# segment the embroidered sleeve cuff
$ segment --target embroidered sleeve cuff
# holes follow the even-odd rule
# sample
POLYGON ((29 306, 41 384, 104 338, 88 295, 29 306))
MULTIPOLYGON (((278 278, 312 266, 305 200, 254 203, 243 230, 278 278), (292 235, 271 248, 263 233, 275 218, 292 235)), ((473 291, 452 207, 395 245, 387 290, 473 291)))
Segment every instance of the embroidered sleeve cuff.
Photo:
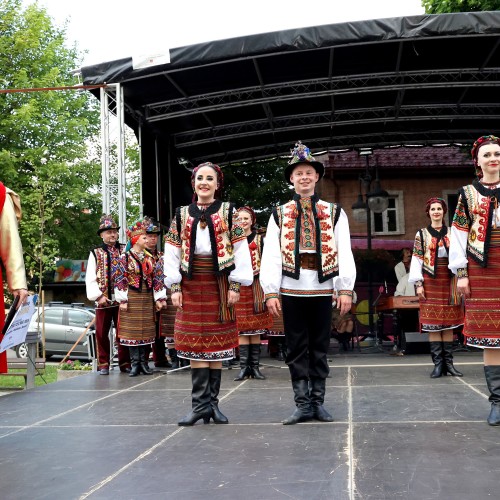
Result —
POLYGON ((460 278, 464 278, 468 277, 468 269, 466 268, 458 268, 457 271, 457 277, 460 278))
POLYGON ((279 299, 279 294, 277 293, 267 293, 269 294, 265 294, 265 300, 273 299, 274 298, 279 299))
POLYGON ((182 291, 181 283, 173 283, 170 288, 171 290, 171 294, 177 293, 182 291))
POLYGON ((338 296, 339 296, 343 295, 348 296, 352 298, 353 296, 353 291, 351 290, 339 290, 338 292, 338 296))
POLYGON ((232 292, 240 293, 240 289, 241 285, 239 282, 232 281, 229 285, 229 291, 234 291, 232 292))

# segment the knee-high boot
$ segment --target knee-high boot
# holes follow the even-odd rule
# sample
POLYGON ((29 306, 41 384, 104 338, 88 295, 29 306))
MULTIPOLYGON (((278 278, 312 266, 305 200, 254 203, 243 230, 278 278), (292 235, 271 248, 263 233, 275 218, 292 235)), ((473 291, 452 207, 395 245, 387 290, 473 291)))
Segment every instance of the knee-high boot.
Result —
POLYGON ((432 360, 435 366, 430 376, 432 378, 436 378, 441 377, 445 369, 443 357, 443 349, 442 342, 430 342, 430 348, 432 360))
POLYGON ((333 422, 334 420, 332 416, 323 406, 324 402, 325 390, 325 379, 315 378, 311 378, 310 383, 310 394, 311 404, 312 410, 314 414, 314 418, 321 422, 333 422))
POLYGON ((137 349, 139 349, 140 361, 140 371, 146 375, 150 375, 154 372, 150 369, 148 362, 146 358, 146 354, 147 350, 145 346, 141 346, 137 349))
POLYGON ((443 351, 444 363, 447 373, 453 376, 463 377, 463 373, 462 373, 455 368, 453 362, 453 356, 452 352, 453 344, 452 342, 446 342, 442 342, 443 347, 443 351))
POLYGON ((297 408, 291 416, 282 421, 283 425, 292 425, 310 420, 315 416, 311 407, 311 402, 309 392, 308 380, 292 380, 292 385, 294 392, 294 398, 297 408))
POLYGON ((193 426, 198 420, 203 419, 204 423, 208 423, 212 415, 210 381, 210 368, 191 368, 192 386, 192 411, 177 423, 180 426, 193 426))
POLYGON ((129 349, 130 353, 131 365, 131 370, 129 374, 130 377, 134 377, 139 375, 140 373, 140 364, 139 347, 135 346, 130 346, 129 349))
POLYGON ((261 348, 260 344, 250 344, 249 357, 250 358, 248 363, 250 367, 251 377, 260 380, 267 379, 260 371, 259 365, 260 363, 260 354, 261 348))
POLYGON ((210 393, 211 397, 210 404, 212 411, 212 418, 215 424, 227 424, 228 420, 226 416, 219 410, 218 405, 219 400, 218 397, 220 389, 221 381, 222 369, 210 369, 210 373, 209 377, 210 383, 210 393))
POLYGON ((489 400, 491 403, 491 410, 486 422, 492 426, 496 426, 500 425, 500 365, 491 365, 489 366, 484 366, 484 369, 487 385, 490 392, 489 400))
POLYGON ((247 377, 250 377, 251 373, 251 369, 249 365, 249 350, 250 346, 247 344, 241 344, 240 347, 240 371, 236 378, 234 378, 234 381, 239 381, 243 380, 247 377))
POLYGON ((169 348, 168 351, 171 361, 171 365, 172 369, 178 369, 179 367, 179 359, 177 356, 177 352, 175 348, 169 348))

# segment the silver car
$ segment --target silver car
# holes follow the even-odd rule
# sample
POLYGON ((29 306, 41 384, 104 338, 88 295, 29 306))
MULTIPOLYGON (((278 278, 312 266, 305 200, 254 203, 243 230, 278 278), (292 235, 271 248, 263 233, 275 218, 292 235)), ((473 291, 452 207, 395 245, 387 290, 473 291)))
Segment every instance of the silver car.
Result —
MULTIPOLYGON (((81 304, 66 304, 51 302, 45 306, 44 322, 45 326, 45 355, 47 359, 51 356, 56 355, 66 355, 73 346, 77 340, 81 337, 78 343, 69 356, 89 358, 89 354, 87 344, 89 334, 93 334, 95 329, 93 322, 95 315, 94 310, 81 304), (86 334, 82 336, 82 334, 90 324, 91 325, 86 334)), ((28 329, 27 338, 42 338, 42 324, 43 316, 41 308, 33 316, 28 329)), ((28 349, 26 343, 18 345, 15 349, 17 357, 22 358, 26 358, 28 349)))

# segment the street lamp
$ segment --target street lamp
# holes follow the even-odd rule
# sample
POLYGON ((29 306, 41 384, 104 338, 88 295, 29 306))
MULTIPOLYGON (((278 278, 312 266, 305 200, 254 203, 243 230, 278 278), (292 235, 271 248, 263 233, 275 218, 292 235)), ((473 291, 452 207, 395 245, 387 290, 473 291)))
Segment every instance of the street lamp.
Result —
MULTIPOLYGON (((375 167, 375 177, 373 189, 371 191, 371 186, 373 178, 370 172, 369 158, 373 153, 372 148, 364 148, 359 151, 359 156, 364 156, 366 161, 365 172, 359 176, 360 190, 356 202, 352 205, 353 217, 357 222, 364 222, 366 219, 367 229, 367 249, 370 253, 372 249, 372 241, 371 212, 377 213, 381 213, 388 209, 389 201, 389 196, 387 192, 381 188, 377 167, 375 167), (363 200, 362 187, 364 188, 364 195, 366 198, 366 202, 363 200)), ((373 306, 372 275, 371 264, 368 267, 368 310, 370 334, 374 333, 373 306)))

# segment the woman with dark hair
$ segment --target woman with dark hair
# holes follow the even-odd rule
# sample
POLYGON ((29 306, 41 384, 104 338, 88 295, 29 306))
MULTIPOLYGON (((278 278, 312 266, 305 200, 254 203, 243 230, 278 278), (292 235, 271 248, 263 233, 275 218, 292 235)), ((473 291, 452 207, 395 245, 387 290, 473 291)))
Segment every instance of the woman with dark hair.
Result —
POLYGON ((420 304, 420 315, 421 331, 429 333, 430 349, 434 367, 430 377, 437 378, 448 373, 453 376, 464 376, 454 367, 452 350, 453 342, 453 329, 463 324, 463 311, 461 300, 457 298, 456 289, 456 281, 448 268, 448 261, 450 229, 444 224, 444 217, 447 212, 447 204, 442 198, 434 197, 427 201, 425 211, 430 220, 430 224, 426 227, 419 230, 416 234, 409 276, 409 282, 415 285, 420 304))
POLYGON ((500 138, 491 135, 481 137, 474 143, 471 153, 477 177, 471 184, 462 187, 459 191, 459 197, 454 216, 451 234, 449 267, 458 278, 457 291, 465 300, 465 312, 464 335, 467 345, 483 349, 485 377, 490 394, 491 410, 487 420, 488 424, 495 426, 500 425, 500 332, 498 326, 500 322, 500 290, 498 283, 500 272, 500 212, 499 208, 500 190, 500 138))
POLYGON ((191 179, 194 192, 194 201, 189 206, 178 207, 165 240, 164 266, 165 283, 170 290, 172 303, 177 309, 174 330, 175 345, 178 358, 190 360, 192 381, 192 411, 177 423, 182 426, 191 426, 201 419, 207 424, 211 418, 218 424, 225 424, 229 421, 218 408, 218 398, 221 382, 222 361, 233 359, 234 348, 239 346, 234 307, 240 296, 240 285, 247 286, 253 282, 252 266, 246 238, 242 229, 233 221, 234 205, 217 199, 223 187, 223 173, 217 165, 208 162, 195 167, 191 179))
POLYGON ((236 306, 236 315, 239 334, 240 372, 234 381, 240 381, 247 377, 262 379, 267 378, 260 372, 259 363, 260 365, 261 334, 266 334, 273 324, 272 318, 267 310, 262 289, 259 281, 260 265, 264 241, 263 234, 256 232, 256 215, 251 207, 245 206, 238 209, 237 213, 239 225, 244 231, 249 247, 254 278, 251 286, 240 288, 240 299, 236 306))

